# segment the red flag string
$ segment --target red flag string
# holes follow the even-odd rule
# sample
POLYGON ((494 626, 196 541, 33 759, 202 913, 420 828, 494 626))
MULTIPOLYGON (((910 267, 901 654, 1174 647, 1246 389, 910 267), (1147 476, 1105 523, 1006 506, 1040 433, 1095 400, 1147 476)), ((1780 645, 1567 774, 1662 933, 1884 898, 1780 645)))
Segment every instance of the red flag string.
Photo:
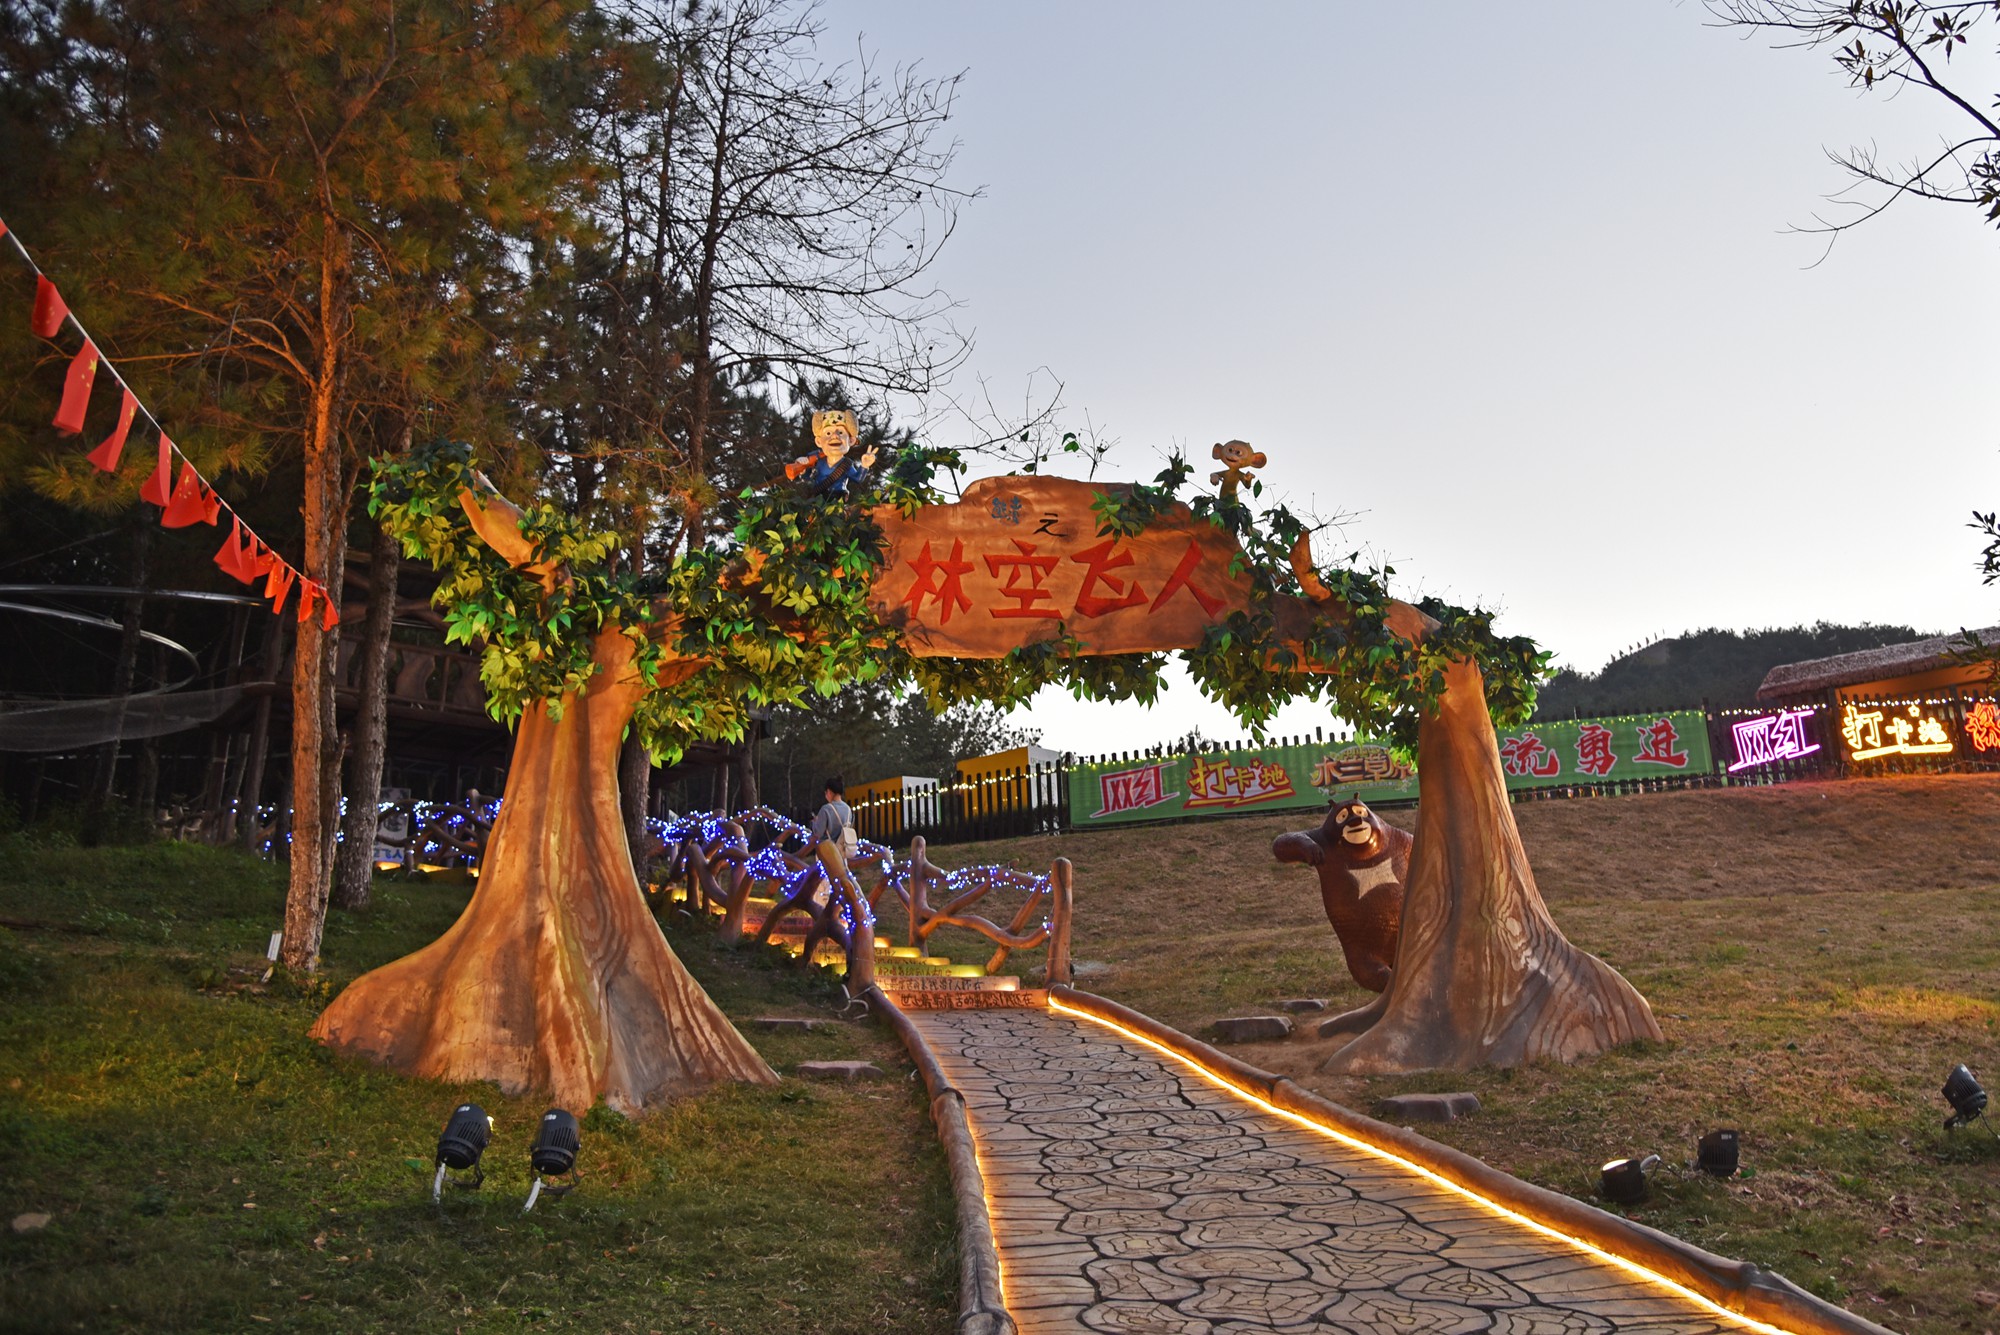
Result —
POLYGON ((123 394, 118 421, 113 431, 88 457, 89 461, 102 471, 109 473, 117 472, 124 445, 138 406, 136 398, 127 389, 123 394))
POLYGON ((173 444, 165 433, 161 432, 158 442, 158 459, 155 471, 139 493, 141 499, 163 508, 169 504, 171 499, 173 444))
POLYGON ((296 573, 289 565, 274 559, 269 567, 263 596, 271 601, 274 614, 282 608, 290 592, 296 573))
MULTIPOLYGON (((141 412, 158 435, 157 464, 139 493, 141 499, 162 508, 162 526, 176 528, 201 523, 216 525, 227 505, 171 439, 76 317, 53 282, 39 268, 19 238, 0 219, 0 235, 36 275, 36 291, 30 325, 37 337, 54 340, 67 322, 75 324, 84 341, 67 368, 62 396, 52 424, 62 436, 82 432, 98 368, 105 369, 123 392, 115 428, 86 457, 94 467, 105 473, 118 473, 131 427, 141 412), (178 483, 174 478, 173 460, 179 455, 182 465, 178 483)), ((315 600, 323 606, 322 627, 329 630, 339 623, 338 606, 322 584, 307 579, 279 557, 231 508, 232 530, 215 557, 217 567, 246 584, 265 578, 264 597, 271 599, 273 613, 281 610, 295 580, 300 586, 299 621, 309 621, 315 600)))
POLYGON ((37 273, 37 291, 32 314, 32 330, 38 336, 45 339, 54 338, 69 314, 68 308, 55 286, 47 277, 37 273))
POLYGON ((52 425, 61 435, 73 435, 81 432, 99 359, 96 347, 87 339, 72 361, 65 378, 65 389, 52 425))
POLYGON ((173 492, 168 506, 160 521, 162 526, 172 528, 186 527, 198 522, 211 522, 207 517, 206 490, 192 464, 184 462, 179 481, 173 492))

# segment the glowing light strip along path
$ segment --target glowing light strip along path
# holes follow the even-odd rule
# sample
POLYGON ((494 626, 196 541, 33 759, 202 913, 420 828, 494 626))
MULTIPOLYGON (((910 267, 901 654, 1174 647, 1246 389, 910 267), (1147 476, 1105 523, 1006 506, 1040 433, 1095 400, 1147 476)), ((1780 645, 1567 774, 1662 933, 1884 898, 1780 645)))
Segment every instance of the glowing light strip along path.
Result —
POLYGON ((1283 1111, 1140 1035, 1058 1004, 1053 1010, 913 1011, 909 1014, 965 1099, 987 1188, 1007 1305, 1025 1335, 1059 1332, 1147 1332, 1151 1335, 1332 1335, 1479 1335, 1585 1335, 1643 1329, 1649 1335, 1710 1335, 1775 1328, 1741 1318, 1644 1269, 1514 1214, 1408 1161, 1283 1111))

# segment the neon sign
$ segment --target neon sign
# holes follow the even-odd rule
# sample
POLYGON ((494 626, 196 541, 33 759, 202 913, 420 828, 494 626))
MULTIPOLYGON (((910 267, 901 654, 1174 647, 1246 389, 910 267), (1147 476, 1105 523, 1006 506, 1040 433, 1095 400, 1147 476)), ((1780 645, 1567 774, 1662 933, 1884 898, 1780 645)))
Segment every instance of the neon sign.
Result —
POLYGON ((1814 711, 1802 709, 1742 721, 1731 725, 1737 762, 1727 767, 1732 773, 1749 767, 1802 757, 1822 749, 1818 743, 1807 744, 1805 721, 1814 711))
POLYGON ((1912 703, 1907 708, 1907 715, 1882 709, 1860 710, 1851 701, 1844 706, 1841 729, 1851 760, 1860 761, 1891 755, 1949 754, 1954 746, 1943 724, 1934 716, 1925 714, 1920 704, 1912 703))
POLYGON ((1982 752, 1990 751, 2000 747, 2000 710, 1991 700, 1981 700, 1967 714, 1964 721, 1966 735, 1976 749, 1982 752))

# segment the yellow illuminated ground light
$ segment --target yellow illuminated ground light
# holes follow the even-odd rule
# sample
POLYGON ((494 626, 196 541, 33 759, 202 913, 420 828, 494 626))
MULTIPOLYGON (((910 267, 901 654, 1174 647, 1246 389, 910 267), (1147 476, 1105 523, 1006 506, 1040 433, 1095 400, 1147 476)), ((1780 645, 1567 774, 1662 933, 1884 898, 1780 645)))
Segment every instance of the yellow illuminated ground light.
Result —
POLYGON ((1070 1007, 1051 996, 1049 1006, 1052 1011, 1096 1023, 1180 1063, 1210 1082, 1261 1110, 1391 1164, 1485 1208, 1496 1215, 1610 1263, 1641 1280, 1762 1335, 1796 1335, 1785 1328, 1768 1324, 1727 1308, 1700 1293, 1645 1266, 1487 1198, 1468 1187, 1382 1147, 1370 1143, 1273 1104, 1157 1040, 1089 1012, 1070 1007))

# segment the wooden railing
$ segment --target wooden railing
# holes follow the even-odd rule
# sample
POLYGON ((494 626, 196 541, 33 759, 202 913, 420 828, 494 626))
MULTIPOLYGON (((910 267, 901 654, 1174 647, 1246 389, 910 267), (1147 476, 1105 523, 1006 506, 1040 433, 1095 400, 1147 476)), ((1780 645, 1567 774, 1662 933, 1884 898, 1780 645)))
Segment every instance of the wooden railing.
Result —
POLYGON ((1035 876, 1008 867, 988 866, 946 870, 929 862, 923 840, 914 840, 909 858, 897 861, 891 849, 865 840, 850 861, 833 842, 814 842, 804 828, 766 807, 727 817, 714 813, 685 817, 667 826, 666 887, 692 911, 719 916, 718 932, 725 943, 769 942, 785 921, 802 916, 806 922, 800 957, 810 963, 821 944, 832 942, 846 958, 848 994, 859 997, 875 982, 877 906, 892 897, 905 911, 907 944, 927 953, 932 934, 946 926, 971 931, 996 946, 985 971, 994 974, 1014 951, 1048 946, 1048 982, 1069 982, 1073 876, 1069 860, 1059 858, 1047 875, 1035 876), (1019 892, 1024 897, 1005 925, 968 910, 996 892, 1019 892), (754 899, 774 901, 753 934, 745 924, 754 899))
POLYGON ((984 969, 989 974, 999 973, 1011 952, 1049 945, 1048 983, 1070 982, 1069 940, 1073 895, 1073 870, 1068 858, 1057 858, 1048 874, 1036 877, 1013 868, 990 864, 952 870, 941 869, 927 859, 927 842, 920 835, 912 840, 909 859, 893 866, 885 881, 905 907, 908 928, 907 945, 926 949, 933 933, 945 926, 973 931, 997 947, 984 969), (1026 895, 1006 927, 968 910, 997 890, 1019 890, 1026 895), (1045 901, 1050 906, 1039 925, 1029 927, 1045 901), (946 896, 942 904, 932 905, 932 895, 941 891, 946 896))
POLYGON ((454 803, 403 800, 380 804, 375 845, 400 850, 406 870, 420 864, 461 862, 475 866, 482 860, 497 809, 491 805, 475 807, 454 803))

